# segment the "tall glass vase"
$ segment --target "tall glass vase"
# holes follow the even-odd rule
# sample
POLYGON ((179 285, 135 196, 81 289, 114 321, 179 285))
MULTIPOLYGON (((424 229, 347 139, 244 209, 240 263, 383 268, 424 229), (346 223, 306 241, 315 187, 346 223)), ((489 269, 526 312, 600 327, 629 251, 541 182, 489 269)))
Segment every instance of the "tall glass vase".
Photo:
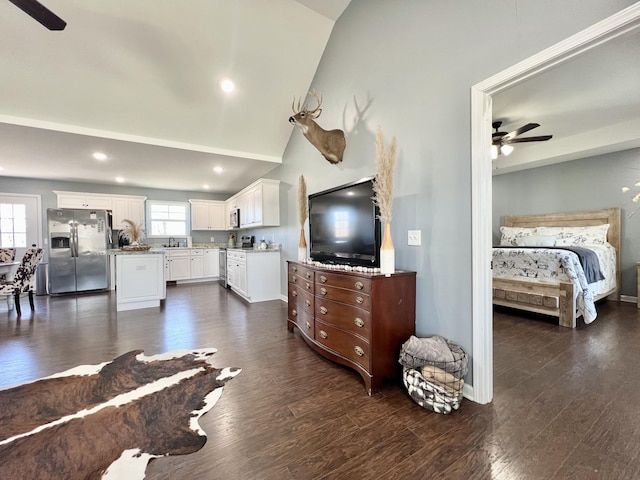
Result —
POLYGON ((384 223, 383 237, 380 252, 380 269, 382 274, 393 274, 395 271, 395 252, 391 234, 391 228, 390 223, 384 223))
POLYGON ((298 248, 298 261, 305 261, 307 257, 307 244, 304 231, 304 227, 301 227, 300 232, 300 236, 298 248))

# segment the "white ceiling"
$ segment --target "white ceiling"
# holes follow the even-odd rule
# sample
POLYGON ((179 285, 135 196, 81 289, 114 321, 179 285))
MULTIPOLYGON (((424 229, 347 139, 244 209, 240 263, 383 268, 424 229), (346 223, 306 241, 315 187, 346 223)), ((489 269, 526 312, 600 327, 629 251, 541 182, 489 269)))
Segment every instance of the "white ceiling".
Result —
POLYGON ((494 175, 602 154, 640 146, 640 33, 636 31, 618 37, 594 48, 568 62, 519 84, 493 97, 493 120, 503 120, 500 130, 510 132, 529 122, 539 123, 540 127, 525 133, 521 137, 552 134, 554 138, 545 142, 534 142, 514 145, 515 151, 509 156, 500 155, 493 163, 494 175))
POLYGON ((204 191, 234 193, 279 165, 293 128, 288 122, 293 97, 306 96, 334 24, 350 0, 190 0, 184 3, 172 0, 41 0, 48 7, 67 22, 66 30, 52 33, 6 0, 0 0, 0 42, 3 54, 0 76, 0 168, 0 175, 109 184, 115 184, 116 175, 125 178, 124 185, 194 191, 204 191), (218 86, 223 78, 232 78, 237 90, 226 96, 218 86), (108 154, 109 160, 97 163, 90 155, 97 150, 108 154), (213 166, 222 166, 223 174, 213 173, 213 166))

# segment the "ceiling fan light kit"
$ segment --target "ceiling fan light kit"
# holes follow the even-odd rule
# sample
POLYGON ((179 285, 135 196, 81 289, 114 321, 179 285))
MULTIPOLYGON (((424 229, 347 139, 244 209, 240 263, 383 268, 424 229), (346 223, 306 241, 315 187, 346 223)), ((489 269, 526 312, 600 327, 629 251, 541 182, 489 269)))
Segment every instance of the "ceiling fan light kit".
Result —
POLYGON ((507 156, 513 152, 514 148, 511 144, 518 143, 546 141, 552 138, 552 135, 546 135, 530 137, 520 137, 518 136, 540 126, 538 123, 528 123, 510 133, 499 131, 503 121, 494 121, 491 126, 496 130, 492 135, 491 156, 494 161, 501 154, 507 156))

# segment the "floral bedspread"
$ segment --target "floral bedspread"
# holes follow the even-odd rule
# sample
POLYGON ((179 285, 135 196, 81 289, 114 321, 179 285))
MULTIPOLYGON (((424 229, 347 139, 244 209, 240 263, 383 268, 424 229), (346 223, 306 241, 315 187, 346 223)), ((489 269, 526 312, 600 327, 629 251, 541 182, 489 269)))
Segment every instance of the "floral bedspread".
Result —
POLYGON ((578 312, 583 315, 585 323, 591 323, 597 316, 594 300, 594 296, 608 291, 615 287, 616 281, 616 253, 612 245, 589 245, 588 248, 594 251, 598 257, 600 264, 600 269, 606 279, 588 285, 588 283, 578 257, 574 252, 560 249, 504 247, 493 247, 492 270, 494 278, 520 279, 534 282, 545 283, 571 282, 574 286, 574 294, 578 312))

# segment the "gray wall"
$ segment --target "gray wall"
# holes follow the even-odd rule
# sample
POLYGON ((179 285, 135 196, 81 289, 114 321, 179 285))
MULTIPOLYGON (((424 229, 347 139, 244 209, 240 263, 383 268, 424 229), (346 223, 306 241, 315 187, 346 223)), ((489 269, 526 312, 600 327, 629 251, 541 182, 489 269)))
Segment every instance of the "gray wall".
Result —
MULTIPOLYGON (((460 343, 472 355, 471 273, 470 87, 553 44, 634 3, 630 0, 463 0, 453 2, 426 0, 353 0, 335 26, 311 87, 324 95, 323 111, 318 123, 325 128, 343 128, 347 133, 347 146, 343 163, 336 166, 327 163, 298 131, 293 131, 281 165, 274 174, 287 186, 281 205, 285 258, 296 259, 298 236, 296 201, 298 175, 305 174, 309 194, 375 173, 374 131, 380 126, 388 139, 395 135, 398 141, 392 228, 396 253, 396 267, 417 271, 417 335, 440 334, 460 343), (422 247, 407 247, 407 232, 410 228, 422 230, 422 247)), ((282 291, 286 292, 284 271, 282 291)))
POLYGON ((621 255, 622 271, 622 294, 635 297, 637 293, 636 262, 640 261, 640 212, 633 214, 640 204, 632 202, 632 198, 640 192, 640 187, 634 186, 640 179, 640 149, 633 149, 606 155, 598 156, 493 177, 493 222, 494 244, 499 243, 499 228, 505 215, 533 214, 593 210, 615 207, 622 207, 621 231, 622 239, 621 255), (621 191, 624 186, 630 188, 628 192, 621 191))

